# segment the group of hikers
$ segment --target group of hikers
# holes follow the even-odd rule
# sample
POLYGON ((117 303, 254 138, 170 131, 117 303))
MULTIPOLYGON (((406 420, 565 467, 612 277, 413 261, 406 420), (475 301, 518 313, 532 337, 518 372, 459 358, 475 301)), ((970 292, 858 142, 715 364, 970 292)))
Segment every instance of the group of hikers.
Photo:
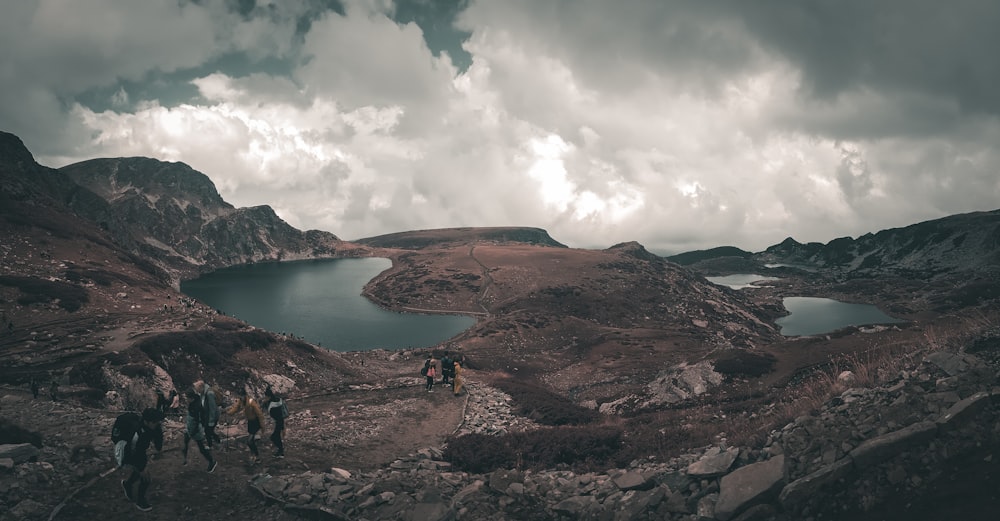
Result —
MULTIPOLYGON (((177 409, 180 403, 175 391, 171 391, 170 399, 159 392, 156 407, 147 408, 140 414, 133 412, 124 413, 116 419, 112 432, 112 440, 115 444, 115 455, 118 465, 129 472, 127 479, 120 481, 126 498, 134 503, 140 511, 148 511, 152 508, 145 497, 151 481, 147 468, 147 452, 151 445, 156 449, 155 459, 162 453, 163 439, 162 422, 172 406, 177 409)), ((187 409, 184 418, 185 426, 182 449, 183 465, 188 465, 188 450, 191 440, 195 441, 199 451, 207 462, 207 473, 213 473, 219 464, 212 452, 213 447, 222 441, 216 430, 222 411, 217 402, 215 392, 211 386, 199 380, 185 394, 187 409)), ((261 405, 244 390, 239 391, 239 399, 223 411, 247 420, 247 443, 250 453, 250 464, 260 464, 259 450, 256 442, 265 423, 265 417, 261 405)), ((275 424, 270 439, 275 448, 274 458, 284 458, 284 443, 282 437, 288 409, 283 399, 270 388, 265 389, 265 408, 275 424)))
MULTIPOLYGON (((32 375, 29 380, 29 387, 34 398, 37 399, 40 394, 40 382, 32 375)), ((58 386, 58 382, 57 378, 53 376, 50 381, 49 386, 49 393, 52 401, 57 401, 58 386)))
POLYGON ((450 385, 452 392, 455 396, 460 396, 464 382, 462 375, 462 368, 465 363, 464 356, 458 355, 452 357, 450 352, 446 351, 440 360, 436 359, 433 354, 429 354, 420 373, 425 376, 426 382, 425 388, 427 392, 433 392, 433 388, 435 384, 435 378, 440 375, 442 385, 450 385))

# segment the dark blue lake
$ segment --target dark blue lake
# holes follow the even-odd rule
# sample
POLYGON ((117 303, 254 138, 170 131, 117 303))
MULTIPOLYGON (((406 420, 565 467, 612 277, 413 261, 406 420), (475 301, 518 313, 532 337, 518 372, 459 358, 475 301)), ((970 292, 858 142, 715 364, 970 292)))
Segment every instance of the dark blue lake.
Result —
POLYGON ((474 324, 476 320, 470 316, 399 313, 382 309, 361 295, 362 288, 371 279, 391 266, 391 261, 381 258, 331 259, 258 264, 226 268, 181 284, 182 292, 214 308, 255 326, 277 333, 293 334, 307 341, 335 351, 355 351, 377 349, 401 349, 433 346, 458 334, 474 324))
POLYGON ((874 305, 846 303, 826 298, 802 297, 787 297, 783 299, 783 306, 791 313, 774 321, 780 328, 781 334, 787 336, 802 336, 828 333, 845 327, 906 322, 885 314, 874 305))

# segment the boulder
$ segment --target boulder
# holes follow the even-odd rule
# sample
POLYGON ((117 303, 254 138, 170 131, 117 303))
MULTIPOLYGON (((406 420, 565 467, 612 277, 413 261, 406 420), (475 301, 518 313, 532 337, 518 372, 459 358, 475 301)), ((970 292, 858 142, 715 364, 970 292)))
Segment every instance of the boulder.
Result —
POLYGON ((715 505, 715 518, 721 521, 727 521, 736 515, 773 494, 777 494, 785 482, 785 456, 778 456, 768 460, 744 466, 723 477, 720 481, 719 498, 715 505))

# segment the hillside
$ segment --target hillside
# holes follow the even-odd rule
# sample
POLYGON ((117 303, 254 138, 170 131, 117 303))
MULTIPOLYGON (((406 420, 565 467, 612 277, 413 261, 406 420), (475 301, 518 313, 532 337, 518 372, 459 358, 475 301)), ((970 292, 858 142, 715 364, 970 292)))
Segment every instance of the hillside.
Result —
POLYGON ((69 206, 79 214, 107 231, 119 246, 162 266, 177 278, 190 278, 222 267, 257 262, 366 255, 366 251, 341 240, 331 233, 314 230, 301 232, 280 219, 269 206, 236 208, 224 201, 208 177, 182 163, 170 163, 147 158, 92 159, 63 167, 58 172, 100 198, 101 202, 95 203, 92 199, 71 201, 69 206))
POLYGON ((29 443, 0 458, 0 519, 127 519, 134 513, 108 469, 107 428, 117 411, 151 405, 153 389, 187 389, 196 378, 212 382, 226 403, 242 388, 257 396, 268 385, 291 397, 290 456, 250 466, 240 439, 246 423, 228 418, 221 470, 211 475, 178 462, 180 422, 168 423, 168 451, 156 464, 153 519, 215 518, 266 519, 537 519, 622 517, 633 519, 802 519, 804 515, 850 519, 962 474, 936 472, 920 456, 942 468, 988 457, 995 449, 996 325, 1000 319, 989 232, 994 212, 938 226, 929 239, 885 234, 881 248, 871 239, 839 256, 822 253, 826 245, 786 243, 750 258, 724 248, 685 267, 651 254, 639 243, 623 243, 604 250, 568 249, 537 228, 460 228, 402 233, 350 243, 325 232, 301 232, 279 221, 269 208, 237 209, 222 200, 206 176, 180 164, 141 158, 95 160, 57 170, 38 165, 16 137, 0 133, 0 302, 5 328, 0 339, 0 443, 29 443), (364 294, 387 309, 476 315, 476 326, 432 350, 335 353, 231 319, 177 292, 176 281, 218 266, 270 259, 383 255, 394 264, 366 286, 364 294), (782 338, 773 324, 784 296, 807 294, 874 303, 909 322, 896 328, 851 328, 818 337, 782 338), (466 391, 455 397, 445 389, 424 393, 416 369, 424 356, 446 350, 465 356, 466 391), (701 277, 706 261, 718 268, 757 267, 782 278, 767 287, 735 292, 701 277), (748 473, 755 491, 781 455, 787 464, 759 496, 733 498, 748 473), (28 378, 57 383, 58 399, 30 399, 28 378), (882 263, 876 272, 864 261, 877 251, 882 263), (764 261, 799 265, 767 268, 764 261))

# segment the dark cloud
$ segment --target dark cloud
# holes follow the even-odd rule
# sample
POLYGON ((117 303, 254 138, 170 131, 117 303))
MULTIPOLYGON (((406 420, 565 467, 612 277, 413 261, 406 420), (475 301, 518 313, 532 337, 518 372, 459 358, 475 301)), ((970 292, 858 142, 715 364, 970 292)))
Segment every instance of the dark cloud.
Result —
POLYGON ((857 0, 765 0, 756 2, 733 1, 730 5, 761 44, 791 61, 802 72, 804 92, 811 97, 830 100, 850 91, 867 88, 892 93, 916 93, 953 100, 963 111, 1000 114, 1000 61, 994 56, 1000 45, 1000 3, 992 0, 961 0, 946 2, 934 0, 893 0, 879 1, 857 0))

